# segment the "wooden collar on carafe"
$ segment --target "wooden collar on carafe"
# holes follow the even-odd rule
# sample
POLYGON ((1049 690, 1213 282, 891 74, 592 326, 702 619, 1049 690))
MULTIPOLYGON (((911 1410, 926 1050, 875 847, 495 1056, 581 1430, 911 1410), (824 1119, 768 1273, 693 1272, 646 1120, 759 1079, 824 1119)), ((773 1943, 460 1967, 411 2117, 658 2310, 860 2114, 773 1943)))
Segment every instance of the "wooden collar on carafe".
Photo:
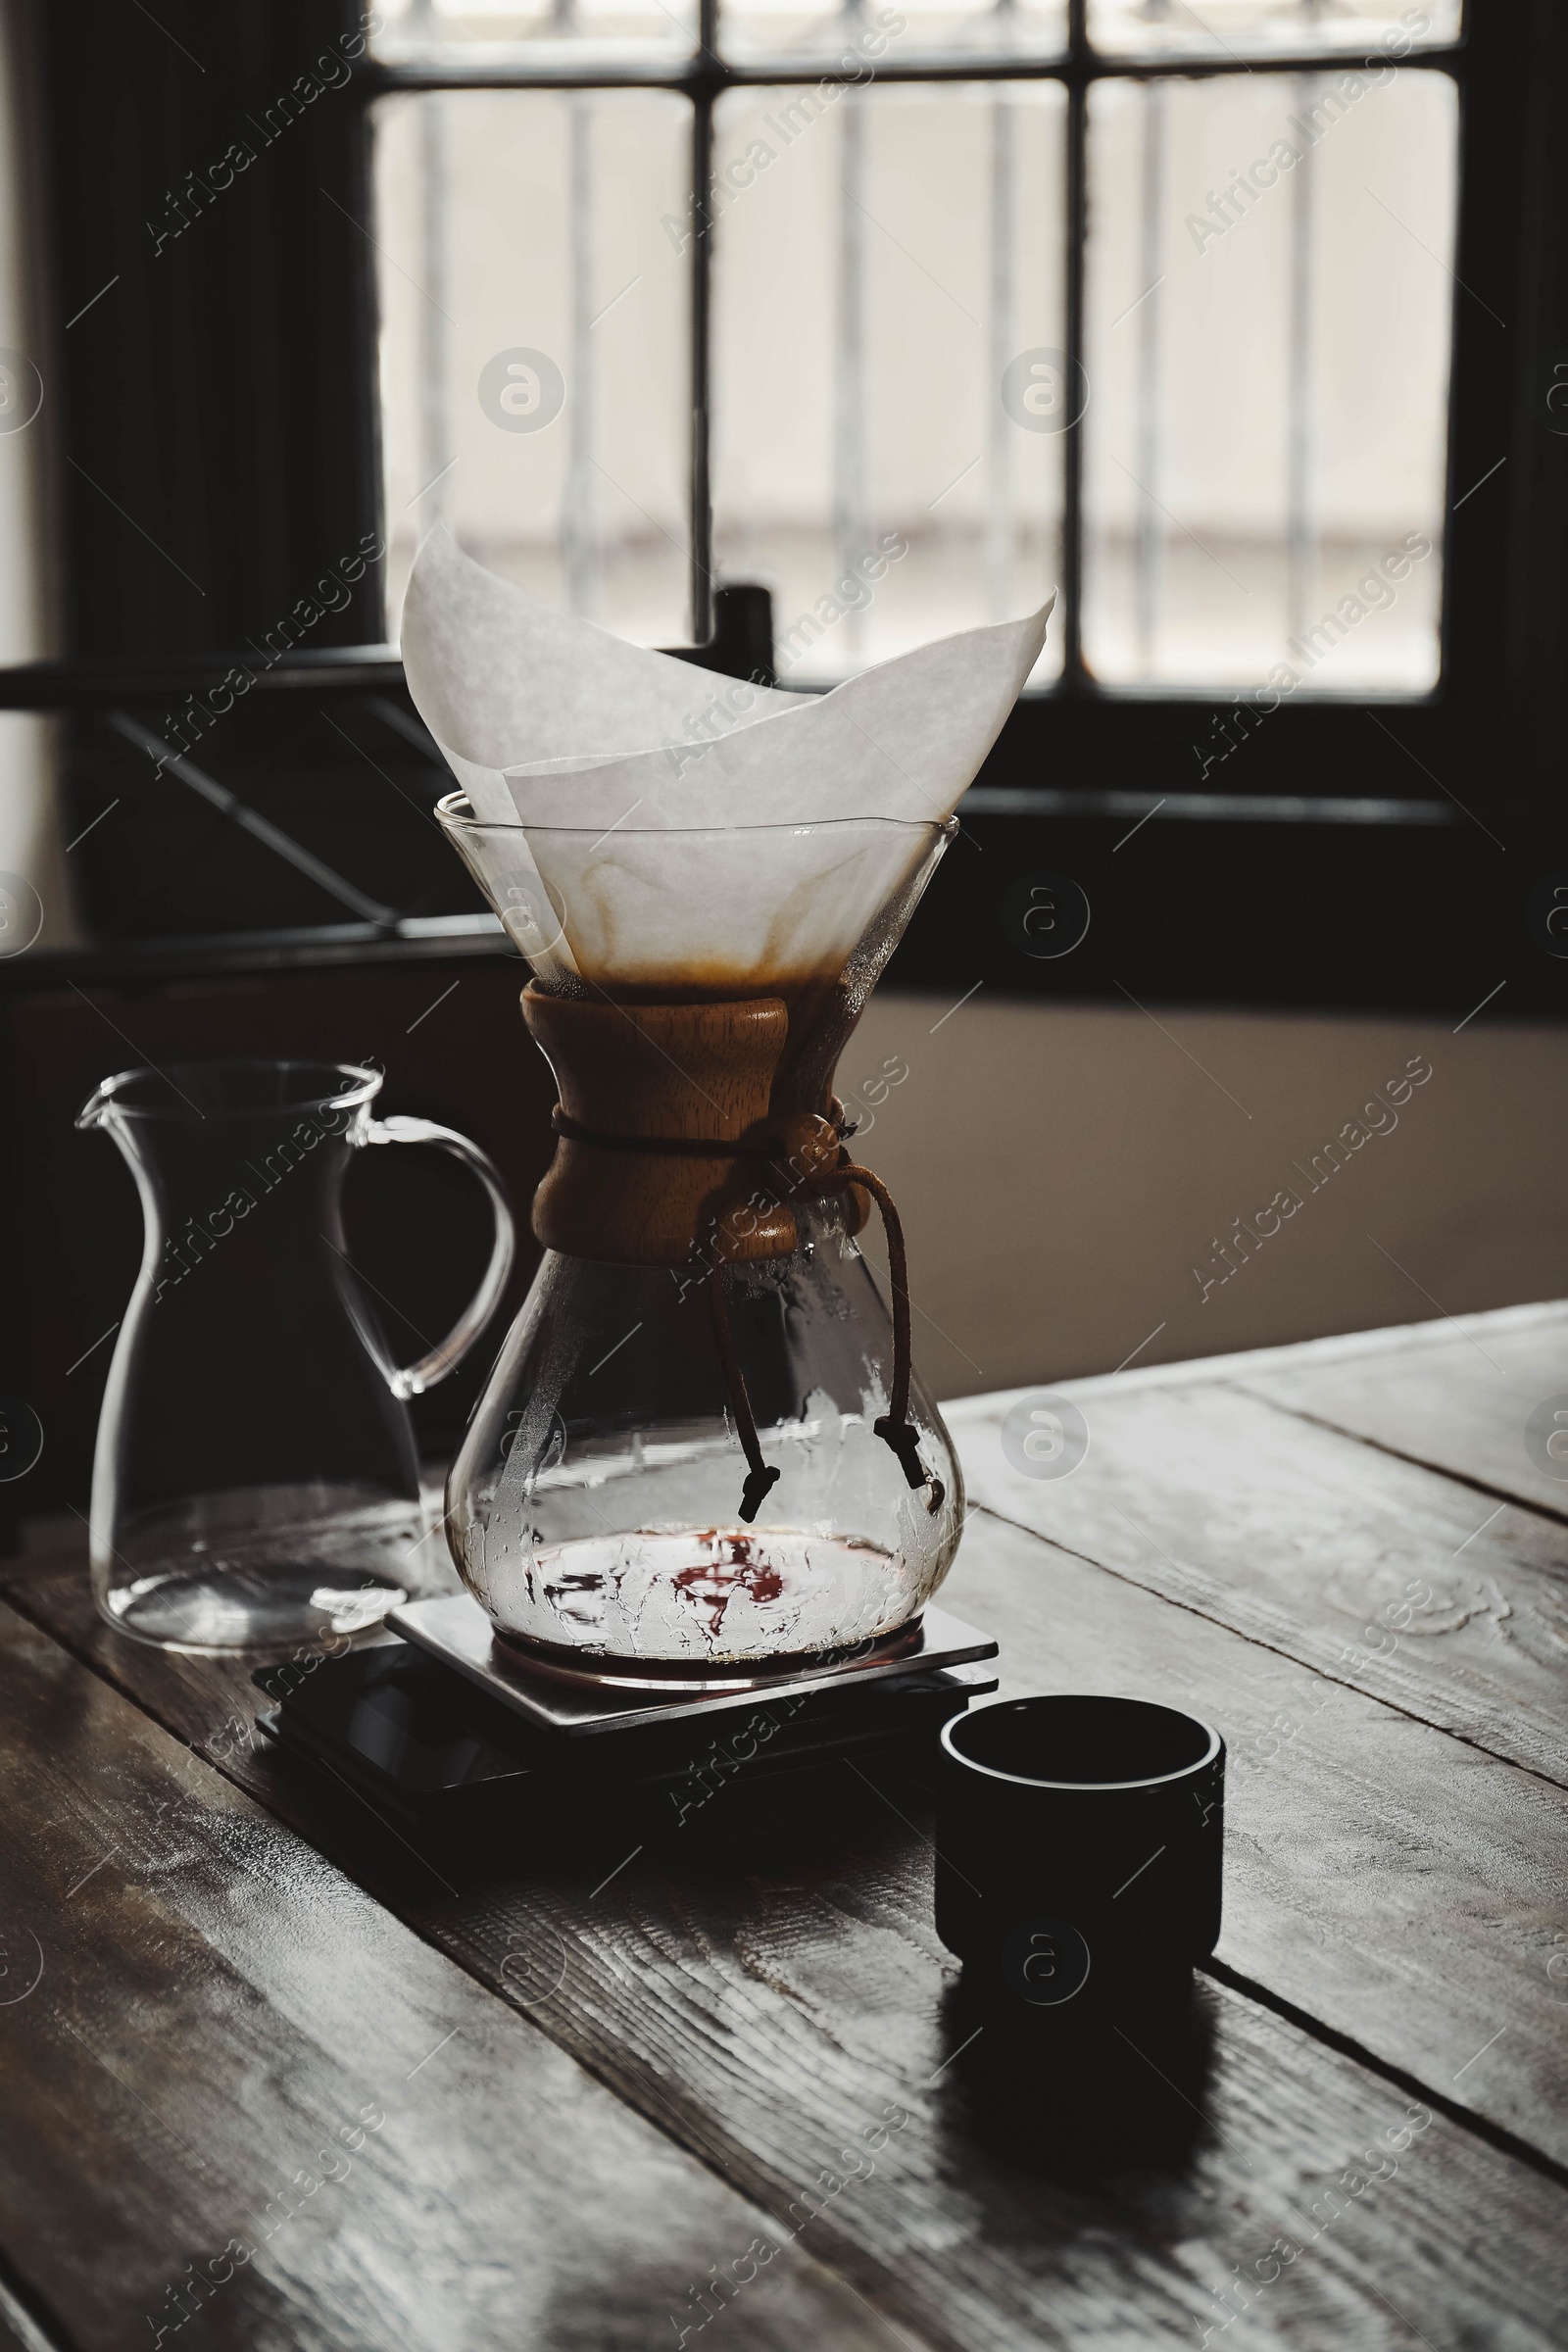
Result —
POLYGON ((910 1488, 928 1487, 928 1508, 940 1508, 943 1485, 925 1471, 907 1413, 911 1345, 906 1257, 901 1219, 882 1180, 849 1156, 841 1106, 830 1099, 830 1117, 808 1111, 772 1115, 771 1091, 788 1037, 788 1007, 778 997, 680 1005, 550 997, 531 982, 522 995, 523 1018, 558 1078, 557 1152, 534 1198, 532 1227, 540 1244, 569 1255, 624 1264, 703 1268, 715 1277, 708 1286, 717 1348, 749 1470, 739 1516, 749 1523, 780 1473, 764 1463, 728 1318, 722 1268, 792 1255, 799 1238, 791 1200, 840 1196, 850 1231, 858 1231, 876 1200, 888 1239, 895 1341, 891 1408, 873 1427, 899 1459, 910 1488))

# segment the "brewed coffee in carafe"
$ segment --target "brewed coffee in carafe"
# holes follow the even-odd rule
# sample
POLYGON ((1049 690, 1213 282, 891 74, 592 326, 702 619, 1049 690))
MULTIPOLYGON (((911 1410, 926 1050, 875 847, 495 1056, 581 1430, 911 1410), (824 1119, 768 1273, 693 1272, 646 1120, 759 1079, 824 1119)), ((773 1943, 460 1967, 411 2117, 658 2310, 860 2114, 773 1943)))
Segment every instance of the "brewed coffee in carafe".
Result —
POLYGON ((837 1060, 954 830, 952 814, 1040 652, 1048 611, 920 648, 814 697, 714 678, 543 607, 472 564, 439 529, 419 552, 404 611, 403 651, 411 692, 464 789, 440 805, 441 824, 532 970, 522 1015, 558 1081, 557 1149, 532 1209, 545 1256, 448 1480, 448 1535, 459 1569, 502 1639, 564 1673, 696 1683, 901 1640, 950 1567, 963 1523, 960 1475, 939 1414, 912 1369, 903 1227, 885 1185, 860 1160, 833 1086, 837 1060), (858 1239, 874 1215, 886 1230, 891 1297, 883 1299, 858 1239))
POLYGON ((586 846, 535 828, 480 826, 451 802, 440 812, 451 836, 497 896, 528 887, 543 906, 591 876, 597 893, 571 934, 571 962, 536 942, 523 1017, 559 1081, 558 1153, 534 1202, 534 1227, 548 1253, 472 1421, 449 1483, 449 1532, 462 1573, 505 1638, 578 1667, 728 1671, 882 1641, 912 1621, 949 1567, 961 1524, 961 1481, 940 1416, 909 1367, 906 1301, 896 1328, 857 1239, 884 1189, 854 1161, 830 1081, 841 1047, 944 847, 946 826, 867 822, 699 838, 666 829, 630 835, 614 874, 579 863, 586 846), (815 963, 798 956, 775 973, 726 960, 723 917, 711 956, 612 966, 594 948, 617 935, 617 898, 670 893, 694 866, 721 898, 725 864, 757 873, 773 854, 800 865, 808 846, 830 884, 813 915, 815 963), (848 875, 873 875, 881 895, 848 942, 826 927, 849 907, 848 875), (510 881, 527 858, 538 880, 510 881))

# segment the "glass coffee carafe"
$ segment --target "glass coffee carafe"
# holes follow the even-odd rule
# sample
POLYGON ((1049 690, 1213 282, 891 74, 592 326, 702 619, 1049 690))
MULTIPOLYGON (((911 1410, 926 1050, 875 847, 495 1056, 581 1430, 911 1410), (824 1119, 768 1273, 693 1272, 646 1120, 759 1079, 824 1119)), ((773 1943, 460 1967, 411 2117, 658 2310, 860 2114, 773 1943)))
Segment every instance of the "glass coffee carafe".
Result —
POLYGON ((905 1638, 952 1563, 964 1516, 959 1471, 940 1416, 911 1369, 902 1232, 883 1186, 853 1158, 853 1132, 832 1093, 836 1060, 956 826, 870 818, 799 825, 591 829, 479 822, 458 793, 440 805, 441 822, 532 967, 523 1015, 558 1079, 558 1153, 534 1202, 534 1229, 547 1253, 472 1418, 448 1483, 448 1535, 460 1572, 496 1629, 542 1670, 680 1686, 780 1669, 905 1638), (874 1210, 886 1217, 893 1275, 891 1313, 857 1240, 874 1210))
POLYGON ((502 1298, 514 1254, 514 1229, 501 1179, 487 1157, 461 1134, 418 1118, 371 1116, 381 1073, 349 1065, 292 1061, 234 1061, 133 1070, 104 1081, 76 1121, 113 1137, 135 1175, 146 1223, 142 1266, 117 1340, 99 1425, 91 1507, 91 1569, 99 1609, 118 1630, 173 1649, 271 1648, 364 1629, 400 1601, 450 1588, 421 1505, 418 1458, 406 1400, 445 1378, 472 1345, 502 1298), (345 1175, 365 1147, 422 1142, 459 1156, 482 1181, 494 1216, 494 1248, 478 1293, 446 1340, 409 1367, 392 1362, 368 1293, 350 1262, 340 1208, 345 1175))

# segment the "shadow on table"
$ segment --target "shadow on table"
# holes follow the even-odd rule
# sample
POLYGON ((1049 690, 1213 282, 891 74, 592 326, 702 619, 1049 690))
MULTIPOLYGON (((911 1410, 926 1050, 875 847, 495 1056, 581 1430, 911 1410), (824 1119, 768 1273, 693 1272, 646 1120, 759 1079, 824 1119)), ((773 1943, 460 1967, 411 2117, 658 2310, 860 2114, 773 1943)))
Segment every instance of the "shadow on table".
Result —
POLYGON ((1214 2028, 1206 2006, 1191 1990, 1177 2005, 1158 2012, 1033 2008, 1004 1992, 986 1992, 962 1980, 947 1993, 945 2031, 957 2054, 953 2062, 967 2131, 990 2152, 1064 2185, 1081 2186, 1087 2178, 1130 2170, 1183 2171, 1212 2130, 1207 2109, 1214 2028))
MULTIPOLYGON (((698 1795, 608 1786, 576 1796, 561 1783, 532 1801, 465 1804, 438 1819, 389 1815, 384 1794, 351 1785, 333 1758, 273 1751, 265 1760, 310 1817, 312 1835, 409 1917, 480 1915, 504 1923, 510 1943, 498 1989, 528 2007, 557 1989, 567 1962, 568 1921, 611 1923, 628 1902, 660 1914, 673 1903, 672 1933, 701 1918, 706 1939, 719 1947, 743 1938, 777 1886, 812 1905, 818 1933, 834 1922, 841 1965, 856 1968, 856 1926, 875 1887, 886 1896, 881 1925, 894 1928, 909 1907, 924 1792, 884 1756, 869 1773, 843 1760, 776 1782, 698 1785, 698 1795)), ((981 1984, 972 1968, 941 1994, 944 2043, 956 2054, 942 2071, 946 2119, 991 2154, 1060 2186, 1080 2188, 1128 2170, 1181 2174, 1210 2129, 1206 2112, 1213 2034, 1207 2009, 1188 1988, 1175 2008, 1115 2012, 1081 1998, 1049 2009, 981 1984)))

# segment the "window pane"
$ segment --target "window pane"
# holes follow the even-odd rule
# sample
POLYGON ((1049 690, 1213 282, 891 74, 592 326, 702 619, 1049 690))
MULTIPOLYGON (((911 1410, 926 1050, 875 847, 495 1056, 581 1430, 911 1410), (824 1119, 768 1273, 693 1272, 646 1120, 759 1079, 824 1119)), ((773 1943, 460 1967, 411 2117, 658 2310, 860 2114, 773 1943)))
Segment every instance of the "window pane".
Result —
POLYGON ((742 61, 768 59, 838 66, 852 72, 884 58, 903 64, 934 57, 1029 58, 1060 56, 1066 47, 1066 0, 905 0, 875 9, 840 6, 836 0, 720 0, 720 38, 724 55, 742 61))
POLYGON ((516 67, 541 74, 590 58, 608 63, 684 57, 697 47, 697 0, 543 0, 531 9, 514 0, 379 0, 384 28, 372 39, 373 54, 388 61, 516 67))
POLYGON ((1423 0, 1419 7, 1358 6, 1348 0, 1204 0, 1200 12, 1180 0, 1088 0, 1088 31, 1093 45, 1104 53, 1152 58, 1206 58, 1330 55, 1396 59, 1418 49, 1455 42, 1460 30, 1460 0, 1423 0))
POLYGON ((1085 512, 1085 658, 1103 681, 1261 686, 1282 661, 1313 691, 1425 690, 1438 676, 1457 122, 1456 90, 1442 73, 1404 73, 1372 86, 1361 75, 1264 75, 1096 85, 1091 101, 1085 512))
MULTIPOLYGON (((796 683, 838 677, 939 634, 1035 609, 1058 577, 1061 500, 1060 392, 1063 98, 1055 84, 847 90, 828 105, 814 87, 730 91, 717 108, 714 209, 714 507, 718 576, 761 580, 773 589, 780 675, 796 683), (1026 380, 1009 414, 1000 395, 1010 368, 1026 380)), ((1059 666, 1059 634, 1054 628, 1036 679, 1059 666)))
POLYGON ((678 251, 690 173, 691 119, 687 101, 664 92, 506 92, 390 98, 377 106, 375 161, 389 623, 394 630, 415 547, 440 517, 478 560, 541 597, 561 601, 633 640, 664 644, 689 638, 689 371, 687 268, 678 251))

